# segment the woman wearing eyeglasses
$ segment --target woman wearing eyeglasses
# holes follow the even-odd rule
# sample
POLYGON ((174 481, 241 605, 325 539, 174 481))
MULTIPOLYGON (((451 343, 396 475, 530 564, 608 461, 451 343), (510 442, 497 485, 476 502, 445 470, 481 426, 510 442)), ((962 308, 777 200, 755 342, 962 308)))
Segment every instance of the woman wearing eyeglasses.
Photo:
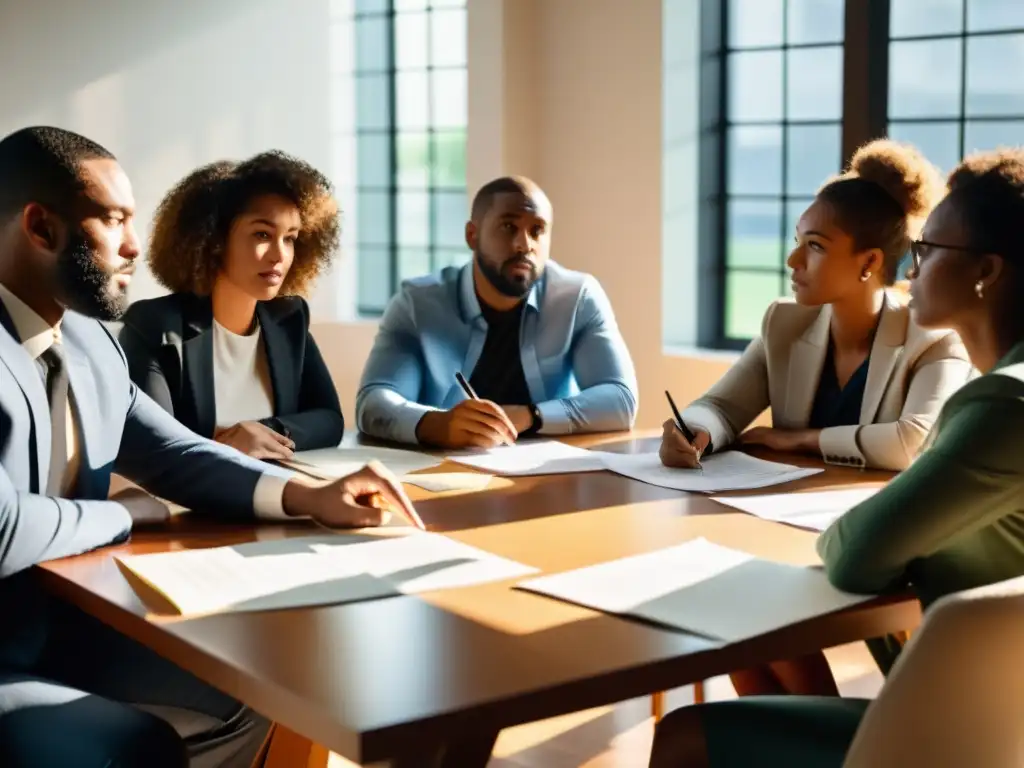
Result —
MULTIPOLYGON (((818 549, 833 585, 854 593, 875 594, 913 587, 926 608, 947 594, 1024 575, 1024 304, 1024 148, 975 155, 965 160, 949 177, 949 193, 927 220, 921 239, 912 244, 911 310, 916 322, 925 328, 949 328, 960 334, 972 364, 983 374, 966 385, 945 402, 928 446, 910 467, 871 498, 847 512, 819 537, 818 549)), ((839 766, 869 702, 825 697, 754 697, 676 711, 659 725, 650 765, 654 768, 745 765, 839 766)), ((872 650, 887 672, 899 647, 874 643, 872 650)), ((957 696, 956 691, 946 690, 932 695, 957 696)))

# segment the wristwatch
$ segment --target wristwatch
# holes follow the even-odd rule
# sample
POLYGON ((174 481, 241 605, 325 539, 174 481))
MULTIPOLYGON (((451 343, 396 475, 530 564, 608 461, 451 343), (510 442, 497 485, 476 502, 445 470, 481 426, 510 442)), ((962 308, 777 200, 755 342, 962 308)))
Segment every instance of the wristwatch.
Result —
POLYGON ((537 432, 543 427, 543 420, 541 412, 539 408, 536 404, 531 404, 530 409, 532 417, 532 422, 530 427, 528 433, 532 434, 537 432))
POLYGON ((260 422, 274 431, 283 436, 290 439, 291 435, 290 431, 284 423, 277 417, 267 417, 260 422))

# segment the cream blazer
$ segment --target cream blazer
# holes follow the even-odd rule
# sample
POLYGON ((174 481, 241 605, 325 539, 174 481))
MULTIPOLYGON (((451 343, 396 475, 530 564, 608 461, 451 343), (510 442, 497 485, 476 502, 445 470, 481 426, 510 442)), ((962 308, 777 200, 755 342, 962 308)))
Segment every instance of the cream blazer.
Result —
MULTIPOLYGON (((908 467, 919 451, 947 398, 977 374, 970 363, 960 338, 952 331, 926 331, 911 322, 909 310, 894 292, 888 291, 871 351, 859 424, 822 429, 818 443, 825 463, 900 471, 908 467)), ((740 358, 714 386, 681 414, 690 427, 708 431, 716 451, 727 446, 765 409, 770 407, 773 426, 781 429, 807 428, 830 339, 831 306, 805 307, 785 298, 772 304, 763 318, 761 336, 750 343, 740 358)))

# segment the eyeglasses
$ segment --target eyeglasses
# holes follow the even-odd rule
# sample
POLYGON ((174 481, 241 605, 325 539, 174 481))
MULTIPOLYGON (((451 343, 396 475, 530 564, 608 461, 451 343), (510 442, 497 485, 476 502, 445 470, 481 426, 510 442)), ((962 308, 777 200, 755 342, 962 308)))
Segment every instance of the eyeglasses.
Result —
POLYGON ((913 240, 910 244, 910 251, 914 268, 919 267, 922 260, 926 258, 931 251, 939 249, 965 253, 981 254, 986 252, 974 247, 959 246, 942 244, 921 240, 913 240))

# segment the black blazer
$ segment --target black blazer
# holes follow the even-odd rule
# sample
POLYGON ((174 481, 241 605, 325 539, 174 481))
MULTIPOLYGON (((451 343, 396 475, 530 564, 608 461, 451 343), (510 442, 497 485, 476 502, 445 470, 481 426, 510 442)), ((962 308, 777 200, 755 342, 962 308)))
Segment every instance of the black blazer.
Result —
MULTIPOLYGON (((123 317, 119 340, 126 355, 133 382, 192 431, 206 437, 214 436, 216 417, 213 370, 212 300, 192 294, 174 294, 133 303, 123 317)), ((262 422, 280 431, 282 425, 299 450, 337 446, 343 436, 344 420, 334 383, 309 330, 309 306, 300 297, 281 297, 257 304, 257 312, 273 390, 274 418, 262 422)))

